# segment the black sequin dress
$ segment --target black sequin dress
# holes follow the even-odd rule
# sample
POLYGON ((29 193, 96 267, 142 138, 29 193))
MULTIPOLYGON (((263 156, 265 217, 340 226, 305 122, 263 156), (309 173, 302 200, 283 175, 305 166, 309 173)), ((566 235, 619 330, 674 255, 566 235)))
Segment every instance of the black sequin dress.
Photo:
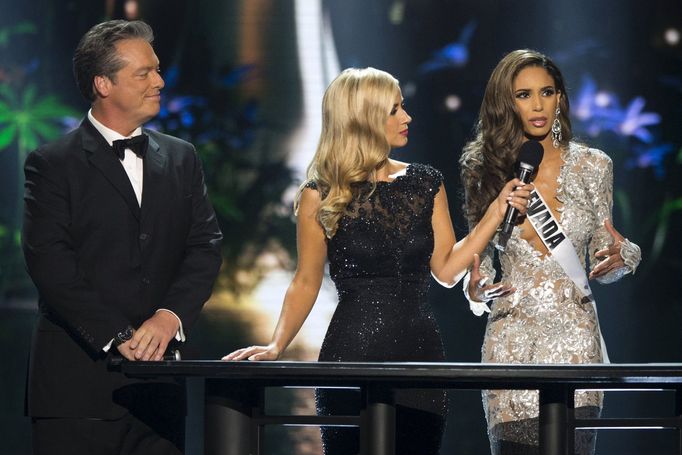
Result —
MULTIPOLYGON (((378 182, 373 193, 369 182, 354 185, 354 197, 340 221, 337 234, 327 243, 331 277, 336 286, 339 300, 320 351, 319 361, 444 361, 444 351, 438 327, 427 299, 431 278, 429 264, 433 249, 432 216, 435 196, 442 182, 442 173, 426 165, 410 164, 403 175, 390 182, 378 182)), ((410 390, 396 390, 397 419, 396 448, 398 454, 437 454, 440 446, 447 408, 445 391, 436 390, 410 390)), ((319 389, 317 393, 318 414, 358 415, 360 410, 360 393, 348 390, 319 389)), ((359 453, 359 432, 357 428, 323 427, 322 438, 326 455, 359 453)), ((316 190, 315 182, 310 182, 308 186, 316 190)))

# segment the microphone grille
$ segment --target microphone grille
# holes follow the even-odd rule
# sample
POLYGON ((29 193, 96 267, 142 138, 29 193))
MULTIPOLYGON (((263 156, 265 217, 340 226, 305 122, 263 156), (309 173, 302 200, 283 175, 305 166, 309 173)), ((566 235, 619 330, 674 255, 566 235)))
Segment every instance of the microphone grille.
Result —
POLYGON ((528 140, 521 145, 518 156, 517 163, 524 163, 534 169, 539 165, 542 159, 544 152, 543 146, 540 142, 533 140, 528 140))

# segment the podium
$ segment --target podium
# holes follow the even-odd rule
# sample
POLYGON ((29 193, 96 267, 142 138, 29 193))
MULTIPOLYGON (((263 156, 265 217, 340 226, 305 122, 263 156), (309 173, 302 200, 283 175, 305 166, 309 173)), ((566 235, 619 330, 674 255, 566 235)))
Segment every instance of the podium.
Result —
POLYGON ((682 455, 682 363, 656 364, 595 364, 573 365, 542 364, 534 365, 465 363, 384 363, 308 362, 188 361, 132 362, 117 360, 110 366, 132 377, 146 378, 168 376, 205 378, 205 415, 204 441, 206 454, 235 455, 261 455, 263 427, 272 424, 324 425, 356 425, 360 427, 362 455, 394 455, 395 408, 392 402, 393 390, 406 388, 467 389, 472 390, 495 389, 538 389, 540 402, 539 419, 540 453, 544 455, 573 455, 574 431, 579 428, 624 428, 676 430, 679 438, 678 454, 682 455), (352 387, 361 389, 364 405, 360 416, 270 416, 265 414, 265 389, 271 387, 352 387), (674 390, 674 413, 668 417, 577 419, 574 414, 574 392, 579 389, 622 390, 674 390))

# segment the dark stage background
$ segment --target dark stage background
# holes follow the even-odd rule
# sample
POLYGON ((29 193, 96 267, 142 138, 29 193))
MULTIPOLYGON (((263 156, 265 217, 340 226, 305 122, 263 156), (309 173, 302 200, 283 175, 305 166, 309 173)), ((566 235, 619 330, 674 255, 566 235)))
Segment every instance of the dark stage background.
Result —
MULTIPOLYGON (((91 25, 109 18, 142 18, 153 26, 165 81, 161 114, 149 126, 193 141, 203 159, 210 193, 224 232, 224 265, 213 296, 185 349, 185 357, 216 358, 246 343, 267 342, 296 259, 290 200, 317 142, 322 91, 340 69, 350 66, 372 66, 392 72, 401 82, 408 112, 413 116, 409 146, 395 152, 396 159, 429 163, 443 171, 458 237, 465 233, 457 159, 471 132, 487 78, 498 60, 508 51, 528 46, 552 55, 567 79, 575 131, 580 139, 609 153, 615 167, 614 226, 642 247, 644 260, 636 274, 610 286, 595 285, 603 332, 613 362, 682 362, 682 308, 679 287, 682 268, 680 233, 682 202, 682 3, 678 0, 533 1, 527 0, 243 0, 239 1, 121 0, 0 1, 0 313, 0 453, 30 454, 30 424, 23 414, 24 379, 31 333, 36 314, 36 294, 24 270, 19 244, 23 160, 30 150, 74 127, 88 109, 72 79, 70 61, 77 40, 91 25)), ((470 314, 459 286, 449 290, 434 285, 431 294, 451 361, 478 361, 485 321, 470 314)), ((486 454, 488 449, 479 391, 451 393, 451 409, 443 454, 486 454)), ((598 454, 674 454, 677 435, 672 432, 600 431, 598 454)), ((326 281, 316 308, 286 358, 314 359, 336 300, 332 284, 326 281)), ((319 453, 319 437, 316 428, 268 428, 267 454, 319 453)), ((613 393, 606 394, 605 416, 639 416, 674 409, 655 393, 613 393)), ((313 411, 310 392, 294 391, 276 399, 278 409, 313 411)), ((189 420, 188 453, 201 453, 200 418, 189 420)), ((200 385, 192 382, 193 400, 198 397, 200 385)))

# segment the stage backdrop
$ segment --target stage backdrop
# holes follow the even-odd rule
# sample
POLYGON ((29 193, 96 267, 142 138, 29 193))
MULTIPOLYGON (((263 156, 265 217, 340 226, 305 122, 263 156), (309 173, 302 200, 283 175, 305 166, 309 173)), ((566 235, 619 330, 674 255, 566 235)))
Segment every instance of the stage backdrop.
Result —
MULTIPOLYGON (((161 114, 147 126, 193 141, 203 161, 210 193, 225 236, 223 250, 224 264, 213 294, 184 351, 186 357, 216 358, 247 343, 267 343, 296 260, 292 201, 319 136, 321 99, 325 87, 342 68, 373 66, 391 72, 401 81, 407 109, 413 118, 409 146, 395 152, 396 159, 432 164, 443 172, 458 236, 466 234, 457 162, 464 142, 470 138, 487 78, 497 61, 509 50, 528 47, 549 54, 562 69, 568 83, 574 129, 579 139, 604 150, 613 159, 615 172, 614 226, 642 247, 644 260, 636 275, 610 286, 595 286, 604 336, 613 362, 682 362, 682 309, 679 286, 682 269, 680 231, 682 204, 682 4, 677 0, 538 1, 522 0, 246 0, 236 1, 128 0, 0 1, 0 306, 0 438, 3 454, 30 454, 30 424, 23 414, 24 381, 32 326, 36 316, 36 294, 25 272, 20 246, 23 180, 22 167, 27 152, 75 127, 89 108, 78 94, 71 72, 71 55, 80 36, 95 23, 112 18, 140 18, 153 25, 165 83, 161 114)), ((471 315, 458 287, 447 290, 434 284, 431 295, 451 361, 478 361, 485 320, 471 315)), ((488 449, 479 392, 453 392, 443 454, 485 454, 488 449)), ((642 432, 599 432, 599 454, 673 454, 675 433, 642 432)), ((285 358, 315 359, 335 302, 335 289, 327 277, 314 310, 285 358)), ((267 454, 319 454, 319 435, 315 428, 268 429, 267 454)), ((644 415, 663 406, 655 394, 607 394, 605 416, 644 415)), ((313 412, 311 391, 284 393, 275 401, 283 411, 313 412)), ((189 420, 188 453, 201 453, 201 441, 195 436, 199 420, 189 420)))

